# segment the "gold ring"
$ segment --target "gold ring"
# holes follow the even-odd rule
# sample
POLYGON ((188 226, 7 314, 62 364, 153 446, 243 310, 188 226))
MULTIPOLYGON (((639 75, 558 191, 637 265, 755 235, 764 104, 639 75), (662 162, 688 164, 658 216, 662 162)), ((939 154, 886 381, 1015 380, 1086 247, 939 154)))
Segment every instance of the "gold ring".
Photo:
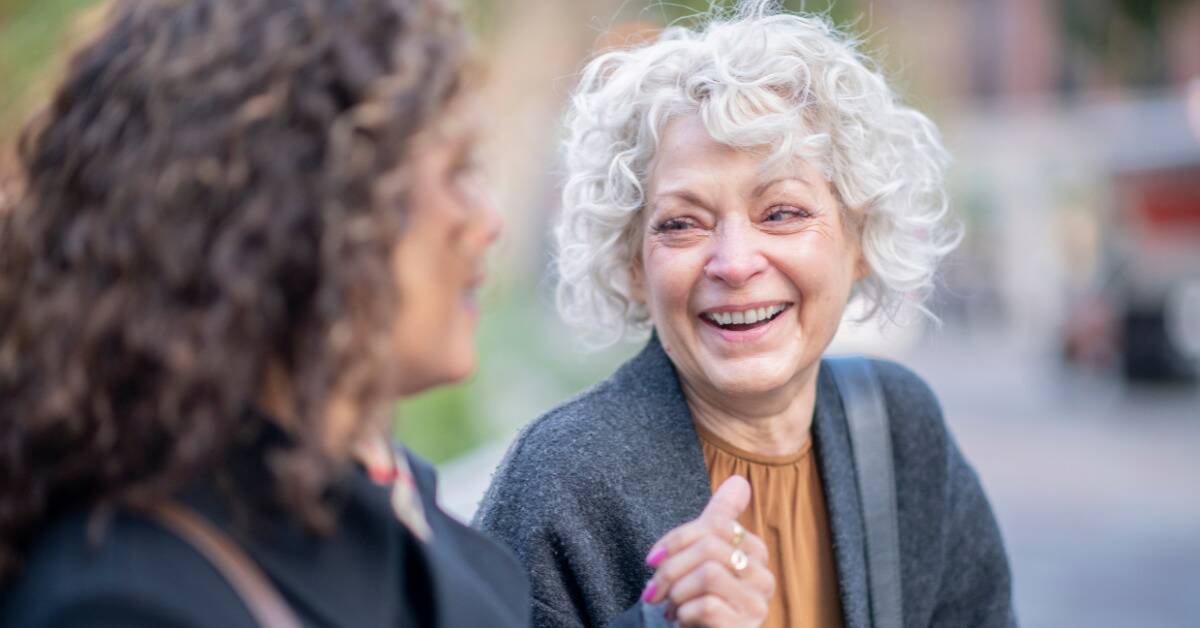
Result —
POLYGON ((733 536, 731 542, 731 546, 737 547, 743 540, 746 532, 745 528, 739 523, 736 520, 733 524, 733 536))
POLYGON ((735 573, 743 571, 748 566, 749 558, 747 554, 742 549, 734 549, 730 556, 730 563, 735 573))

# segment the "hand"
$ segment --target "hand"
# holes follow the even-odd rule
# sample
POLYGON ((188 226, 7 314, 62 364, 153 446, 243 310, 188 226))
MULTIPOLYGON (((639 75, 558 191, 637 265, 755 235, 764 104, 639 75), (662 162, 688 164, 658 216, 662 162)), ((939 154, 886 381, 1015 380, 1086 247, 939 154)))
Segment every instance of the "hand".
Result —
POLYGON ((769 601, 775 586, 775 579, 769 570, 766 546, 758 537, 746 532, 737 546, 750 560, 739 572, 733 565, 735 522, 750 502, 750 487, 746 479, 735 475, 727 479, 716 491, 699 517, 668 532, 651 549, 646 562, 657 570, 643 593, 642 600, 653 604, 668 599, 677 619, 683 626, 705 626, 709 628, 759 626, 766 618, 769 601))

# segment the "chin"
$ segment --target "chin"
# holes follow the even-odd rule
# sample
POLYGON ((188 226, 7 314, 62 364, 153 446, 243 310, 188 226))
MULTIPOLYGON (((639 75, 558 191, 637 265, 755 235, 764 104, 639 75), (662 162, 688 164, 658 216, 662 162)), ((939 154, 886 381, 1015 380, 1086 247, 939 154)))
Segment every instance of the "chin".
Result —
POLYGON ((788 372, 779 365, 775 364, 755 364, 753 360, 750 364, 743 364, 721 367, 711 380, 713 387, 725 394, 731 396, 753 396, 765 394, 780 389, 790 381, 792 373, 788 372))
POLYGON ((475 372, 475 364, 472 360, 453 364, 443 362, 436 365, 428 365, 424 368, 418 370, 420 377, 409 377, 399 387, 399 393, 401 397, 415 396, 442 386, 451 385, 463 382, 475 372))
POLYGON ((477 359, 474 351, 471 351, 469 356, 464 356, 456 360, 446 368, 445 384, 455 384, 460 383, 468 379, 475 373, 477 366, 477 359))
POLYGON ((748 380, 735 380, 731 381, 716 382, 714 387, 724 395, 730 397, 753 397, 765 395, 777 390, 780 386, 776 385, 766 384, 762 381, 748 380))
POLYGON ((441 365, 447 384, 463 382, 474 374, 478 365, 478 355, 474 325, 462 325, 460 330, 448 339, 440 356, 441 365))
POLYGON ((400 387, 400 394, 405 397, 419 394, 441 386, 457 384, 464 381, 473 375, 476 369, 478 358, 472 339, 467 342, 450 342, 440 350, 423 350, 420 355, 411 355, 405 360, 401 360, 403 367, 398 370, 404 379, 400 387))

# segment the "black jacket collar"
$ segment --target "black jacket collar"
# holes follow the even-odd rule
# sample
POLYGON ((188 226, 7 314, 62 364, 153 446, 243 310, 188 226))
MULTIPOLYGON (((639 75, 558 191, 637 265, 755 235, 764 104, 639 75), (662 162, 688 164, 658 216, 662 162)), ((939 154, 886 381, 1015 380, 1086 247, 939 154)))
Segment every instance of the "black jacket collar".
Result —
MULTIPOLYGON (((407 457, 433 534, 428 543, 420 540, 400 522, 393 510, 391 488, 373 482, 362 467, 355 465, 331 488, 328 501, 338 520, 330 536, 318 537, 305 531, 286 515, 236 521, 230 514, 228 497, 216 489, 216 482, 207 478, 183 496, 184 502, 233 536, 236 542, 260 567, 296 611, 313 625, 354 627, 404 625, 439 626, 524 626, 528 624, 529 588, 519 563, 509 552, 445 514, 436 504, 436 480, 432 467, 406 452, 399 452, 407 457)), ((263 466, 272 448, 287 444, 287 437, 268 420, 233 453, 225 466, 231 473, 241 499, 259 500, 258 505, 270 509, 272 499, 263 466)))
MULTIPOLYGON (((329 501, 338 521, 330 536, 316 536, 285 515, 265 518, 251 511, 248 518, 232 514, 230 496, 206 480, 182 495, 182 501, 231 535, 238 545, 253 559, 300 615, 316 620, 315 625, 340 626, 388 625, 395 622, 405 584, 402 571, 407 556, 416 546, 392 515, 389 490, 372 482, 361 469, 354 467, 336 484, 329 501)), ((237 451, 234 456, 246 459, 231 464, 238 500, 261 500, 250 508, 274 509, 266 476, 249 473, 264 456, 267 442, 278 442, 278 433, 271 429, 272 435, 250 448, 237 451)))

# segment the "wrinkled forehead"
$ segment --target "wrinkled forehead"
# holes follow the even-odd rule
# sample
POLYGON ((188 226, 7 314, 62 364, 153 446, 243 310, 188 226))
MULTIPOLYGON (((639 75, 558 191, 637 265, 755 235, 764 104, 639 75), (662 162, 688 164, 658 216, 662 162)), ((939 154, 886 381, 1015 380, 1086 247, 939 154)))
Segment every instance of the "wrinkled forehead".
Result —
POLYGON ((774 110, 748 106, 731 112, 729 103, 711 100, 677 102, 647 116, 645 122, 656 145, 652 159, 657 161, 661 152, 671 149, 663 144, 671 136, 670 130, 680 127, 692 127, 689 135, 700 136, 699 129, 715 143, 757 158, 763 176, 778 176, 793 168, 798 161, 803 161, 819 169, 823 177, 828 180, 833 176, 826 166, 831 148, 831 135, 813 120, 816 116, 803 109, 774 110))
POLYGON ((799 128, 791 136, 787 127, 767 129, 712 128, 702 111, 676 113, 665 120, 646 170, 646 184, 651 185, 661 178, 703 178, 712 176, 711 168, 716 164, 722 168, 721 176, 739 173, 756 184, 791 178, 811 183, 817 179, 831 179, 825 170, 824 152, 805 141, 812 134, 799 128), (780 137, 773 137, 772 133, 780 133, 780 137))

